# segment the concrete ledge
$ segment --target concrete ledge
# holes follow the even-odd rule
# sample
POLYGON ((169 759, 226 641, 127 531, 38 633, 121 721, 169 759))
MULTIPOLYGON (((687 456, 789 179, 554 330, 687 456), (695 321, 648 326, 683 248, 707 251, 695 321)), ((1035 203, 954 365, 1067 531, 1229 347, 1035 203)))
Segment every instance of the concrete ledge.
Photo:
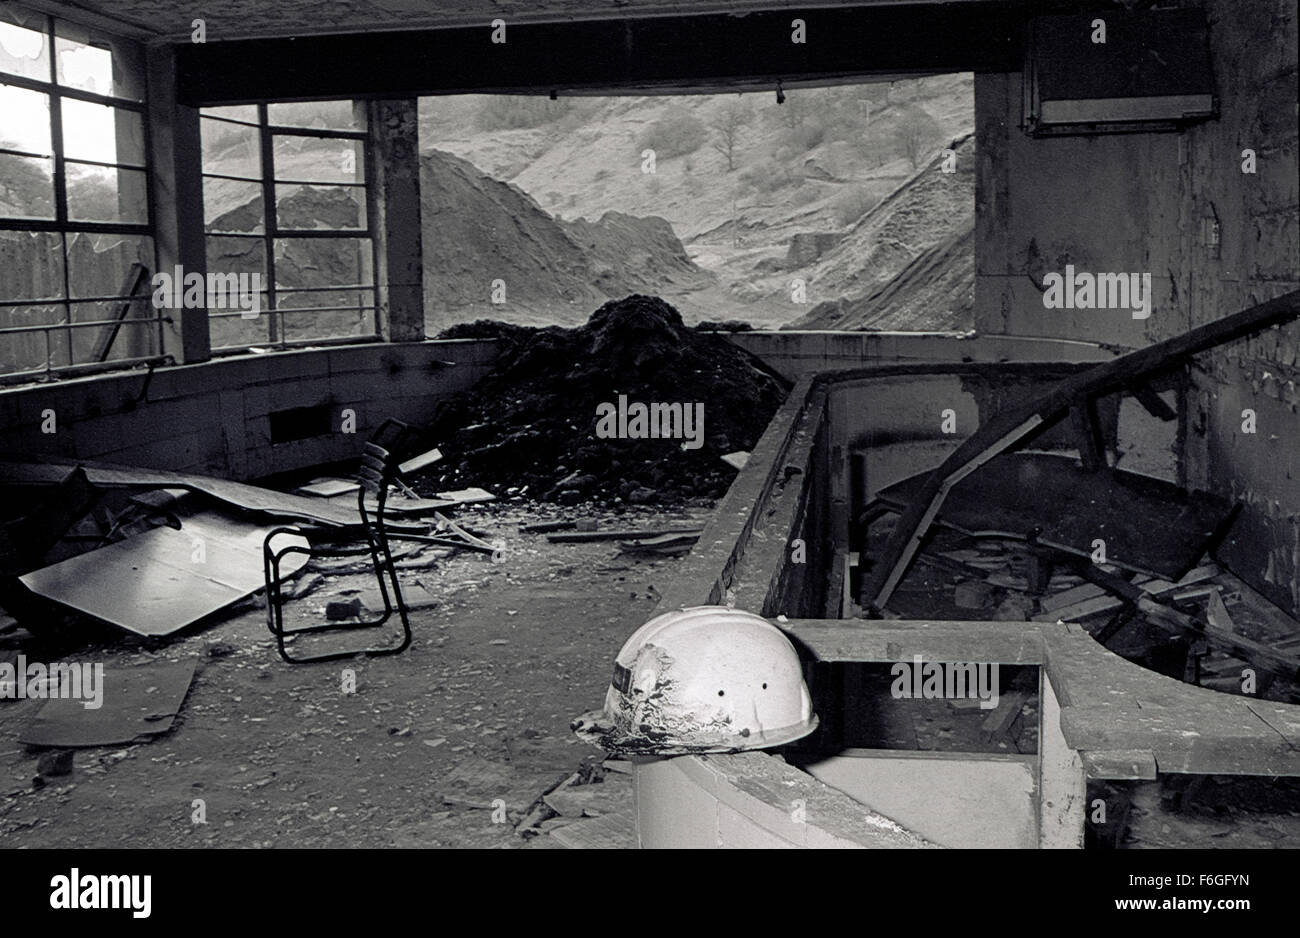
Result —
POLYGON ((639 844, 646 848, 867 848, 902 849, 931 848, 935 846, 810 776, 766 754, 754 752, 731 755, 693 756, 639 762, 635 769, 639 844))
POLYGON ((1095 362, 1112 359, 1116 353, 1096 343, 1042 337, 945 333, 858 332, 854 331, 777 330, 723 333, 729 340, 758 355, 773 367, 790 377, 862 366, 866 363, 913 361, 918 362, 1003 362, 1008 361, 1095 362))
POLYGON ((0 390, 0 449, 9 452, 107 461, 152 468, 199 471, 236 479, 247 479, 355 456, 363 440, 389 416, 417 423, 426 419, 439 399, 468 388, 489 372, 498 347, 492 340, 451 340, 393 344, 375 343, 224 357, 199 364, 118 372, 0 390), (307 406, 329 407, 332 432, 301 440, 272 442, 267 414, 307 406), (355 434, 337 432, 345 408, 355 415, 355 434), (54 414, 54 433, 45 432, 47 413, 54 414))

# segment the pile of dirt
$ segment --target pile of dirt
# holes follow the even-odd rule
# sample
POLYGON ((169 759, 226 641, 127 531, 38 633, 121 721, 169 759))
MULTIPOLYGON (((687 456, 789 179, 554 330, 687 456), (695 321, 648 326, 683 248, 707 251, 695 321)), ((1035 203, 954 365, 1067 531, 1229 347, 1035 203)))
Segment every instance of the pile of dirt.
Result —
POLYGON ((971 224, 943 241, 928 248, 885 285, 866 296, 826 301, 818 304, 804 316, 782 328, 797 330, 802 329, 940 331, 967 331, 973 322, 974 267, 974 230, 971 224))
POLYGON ((801 318, 781 328, 925 331, 965 331, 973 328, 974 251, 974 187, 975 139, 967 134, 950 143, 956 162, 953 172, 943 172, 945 157, 939 152, 916 175, 862 217, 816 264, 809 282, 817 285, 818 293, 840 296, 817 304, 801 318))
POLYGON ((421 156, 421 195, 426 310, 437 310, 442 321, 486 315, 531 324, 558 322, 579 325, 592 306, 634 291, 700 288, 713 280, 692 262, 669 224, 661 218, 607 212, 597 221, 566 221, 551 215, 520 189, 485 174, 468 161, 433 148, 421 156))
POLYGON ((476 485, 504 495, 515 494, 567 504, 583 501, 673 504, 696 497, 718 498, 737 474, 720 456, 754 447, 785 395, 788 386, 748 353, 721 337, 688 329, 676 309, 661 299, 637 294, 603 304, 582 327, 533 329, 483 322, 453 328, 439 337, 494 337, 503 343, 496 371, 469 390, 443 403, 430 429, 445 457, 416 486, 434 490, 476 485), (702 428, 693 422, 674 422, 675 438, 638 438, 633 418, 622 422, 629 431, 621 438, 598 437, 598 426, 616 428, 618 417, 602 419, 601 407, 617 409, 622 395, 630 418, 635 404, 682 404, 681 413, 703 415, 702 428))

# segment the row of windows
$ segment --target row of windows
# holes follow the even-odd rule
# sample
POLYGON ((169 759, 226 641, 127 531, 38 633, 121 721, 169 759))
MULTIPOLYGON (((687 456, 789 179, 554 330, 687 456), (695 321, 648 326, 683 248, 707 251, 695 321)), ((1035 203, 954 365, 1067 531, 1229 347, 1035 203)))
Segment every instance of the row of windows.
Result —
MULTIPOLYGON (((150 280, 157 268, 151 207, 143 59, 136 44, 7 5, 0 15, 0 235, 0 374, 40 373, 86 363, 131 361, 159 355, 166 309, 153 306, 150 280)), ((213 349, 277 346, 323 338, 371 336, 376 332, 372 244, 367 218, 365 114, 350 101, 283 103, 204 109, 201 113, 204 214, 209 272, 257 274, 257 316, 242 308, 210 310, 213 349)))
POLYGON ((245 319, 238 310, 210 312, 213 349, 240 348, 263 343, 301 342, 309 339, 375 335, 376 305, 372 250, 367 213, 365 116, 361 107, 341 102, 283 103, 203 109, 201 117, 208 269, 257 275, 262 286, 260 307, 274 312, 258 319, 245 319))

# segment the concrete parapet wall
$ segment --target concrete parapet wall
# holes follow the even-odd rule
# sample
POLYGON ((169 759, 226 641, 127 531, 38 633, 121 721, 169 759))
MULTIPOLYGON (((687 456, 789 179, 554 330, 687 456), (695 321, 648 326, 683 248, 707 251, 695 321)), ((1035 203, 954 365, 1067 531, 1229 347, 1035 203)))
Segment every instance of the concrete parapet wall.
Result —
POLYGON ((113 373, 0 391, 0 449, 7 453, 54 456, 207 473, 243 480, 357 456, 362 441, 389 416, 417 423, 427 420, 439 399, 469 388, 490 370, 497 351, 493 342, 484 340, 455 340, 434 342, 360 345, 224 358, 200 364, 113 373), (272 440, 271 414, 310 406, 327 412, 330 431, 296 440, 272 440), (354 415, 354 433, 340 432, 346 410, 354 415))

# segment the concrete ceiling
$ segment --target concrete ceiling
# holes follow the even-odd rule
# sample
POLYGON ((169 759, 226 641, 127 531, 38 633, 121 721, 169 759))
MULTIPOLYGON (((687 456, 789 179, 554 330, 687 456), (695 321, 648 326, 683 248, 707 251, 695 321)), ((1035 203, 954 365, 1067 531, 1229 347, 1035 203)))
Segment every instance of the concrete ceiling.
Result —
MULTIPOLYGON (((818 8, 927 5, 954 0, 764 0, 346 0, 206 0, 186 5, 169 0, 27 0, 27 6, 105 28, 115 24, 126 32, 162 40, 189 41, 192 19, 201 16, 205 21, 208 41, 435 28, 485 24, 498 17, 509 23, 552 22, 601 19, 790 10, 818 8)), ((965 6, 992 0, 955 0, 965 6)))

